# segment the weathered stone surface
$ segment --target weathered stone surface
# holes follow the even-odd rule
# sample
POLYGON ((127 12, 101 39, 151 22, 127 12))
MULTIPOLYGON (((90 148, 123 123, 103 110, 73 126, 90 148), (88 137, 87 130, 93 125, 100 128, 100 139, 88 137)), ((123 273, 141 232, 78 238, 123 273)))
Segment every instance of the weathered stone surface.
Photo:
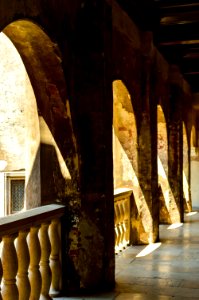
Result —
MULTIPOLYGON (((0 0, 0 28, 14 44, 22 59, 26 69, 34 92, 39 119, 39 131, 37 135, 37 126, 29 109, 30 128, 35 126, 34 131, 27 131, 34 141, 41 140, 37 153, 35 145, 29 143, 29 148, 34 155, 28 155, 29 167, 33 167, 28 185, 30 198, 33 194, 31 188, 34 184, 34 194, 39 193, 39 184, 36 180, 37 174, 41 179, 41 204, 58 201, 67 206, 67 216, 64 221, 63 246, 63 284, 67 290, 111 288, 114 284, 114 206, 113 189, 114 185, 113 172, 112 125, 114 125, 113 106, 114 91, 112 89, 113 82, 121 81, 125 88, 117 92, 118 101, 115 108, 119 123, 115 131, 119 142, 123 144, 122 161, 127 154, 127 163, 122 166, 129 169, 127 180, 122 181, 119 173, 117 177, 117 184, 131 184, 133 191, 131 202, 131 226, 132 232, 131 243, 152 243, 158 239, 159 207, 163 210, 164 222, 179 222, 183 220, 183 159, 182 120, 186 124, 188 141, 187 146, 189 156, 191 128, 197 118, 191 120, 192 113, 189 103, 192 96, 188 86, 175 66, 169 66, 154 46, 152 33, 141 31, 115 1, 100 1, 24 0, 0 0), (161 157, 173 196, 168 192, 171 201, 168 212, 165 208, 162 195, 158 195, 158 171, 157 154, 159 145, 157 141, 157 104, 162 106, 167 126, 168 140, 168 169, 165 163, 167 159, 163 152, 161 157), (36 172, 41 167, 41 173, 36 172)), ((187 181, 190 185, 190 158, 187 159, 187 181)), ((167 147, 165 141, 163 149, 167 147)), ((12 65, 6 61, 7 66, 12 65)))

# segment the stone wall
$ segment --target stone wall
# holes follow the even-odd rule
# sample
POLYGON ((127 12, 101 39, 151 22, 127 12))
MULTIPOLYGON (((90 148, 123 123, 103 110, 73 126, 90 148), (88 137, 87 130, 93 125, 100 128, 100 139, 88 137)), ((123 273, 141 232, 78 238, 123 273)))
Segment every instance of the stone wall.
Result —
MULTIPOLYGON (((28 74, 35 95, 41 128, 45 129, 41 134, 40 162, 41 170, 41 204, 56 201, 66 204, 67 216, 64 221, 63 248, 63 281, 65 290, 91 289, 100 290, 113 287, 115 282, 114 235, 113 170, 112 135, 113 117, 113 94, 112 85, 115 80, 122 81, 128 92, 136 121, 136 131, 128 128, 134 126, 134 121, 128 118, 132 113, 123 101, 119 103, 121 113, 125 120, 120 129, 120 136, 134 148, 137 139, 137 158, 125 147, 135 172, 137 180, 132 199, 131 222, 133 243, 148 243, 157 241, 159 230, 159 212, 157 158, 157 104, 161 104, 168 127, 168 180, 177 205, 173 208, 175 216, 173 222, 178 222, 183 219, 182 158, 182 123, 183 117, 181 99, 185 102, 189 93, 188 89, 176 68, 170 67, 154 46, 152 33, 139 30, 130 18, 115 1, 60 1, 47 1, 1 0, 1 11, 7 12, 0 15, 0 28, 12 41, 20 54, 28 74), (123 126, 126 135, 121 134, 123 126), (45 133, 49 134, 47 141, 45 133), (63 163, 63 170, 59 165, 63 163)), ((33 170, 37 169, 39 162, 38 156, 34 155, 36 166, 33 170)), ((31 160, 27 167, 35 166, 35 161, 31 160)), ((37 141, 36 130, 31 136, 37 141)), ((36 151, 29 143, 28 148, 36 151)), ((31 128, 34 122, 30 122, 31 128)))
POLYGON ((137 131, 136 122, 130 96, 127 90, 122 82, 118 80, 113 82, 113 129, 114 127, 113 136, 113 153, 114 173, 113 171, 114 179, 114 188, 127 187, 132 187, 134 175, 137 171, 137 131))
POLYGON ((40 205, 40 157, 39 150, 40 138, 38 118, 35 96, 28 76, 26 70, 19 54, 12 43, 5 34, 1 33, 0 36, 1 50, 1 64, 0 97, 1 98, 0 109, 0 159, 6 161, 6 166, 3 171, 8 172, 25 171, 25 208, 31 208, 40 205))

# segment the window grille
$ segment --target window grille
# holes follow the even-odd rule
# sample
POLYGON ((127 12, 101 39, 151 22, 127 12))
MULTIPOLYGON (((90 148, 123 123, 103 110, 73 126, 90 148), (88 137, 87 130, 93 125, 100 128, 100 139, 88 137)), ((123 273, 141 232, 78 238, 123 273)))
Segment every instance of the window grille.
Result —
POLYGON ((19 212, 24 209, 25 203, 25 173, 24 171, 20 172, 15 171, 17 172, 12 171, 14 172, 5 172, 4 175, 4 215, 6 215, 13 214, 19 212))
POLYGON ((25 180, 21 179, 11 179, 10 182, 10 199, 11 209, 11 213, 14 213, 22 210, 24 206, 24 194, 25 180))

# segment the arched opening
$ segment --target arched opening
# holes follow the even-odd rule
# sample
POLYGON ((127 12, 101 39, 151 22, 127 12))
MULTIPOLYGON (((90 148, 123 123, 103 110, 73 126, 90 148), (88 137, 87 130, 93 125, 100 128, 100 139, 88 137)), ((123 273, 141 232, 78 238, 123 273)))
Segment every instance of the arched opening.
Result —
POLYGON ((115 252, 117 253, 127 246, 130 242, 131 223, 130 218, 130 195, 132 191, 135 179, 133 165, 136 169, 137 152, 136 148, 137 134, 136 123, 131 101, 130 95, 124 84, 119 80, 113 82, 113 167, 114 189, 115 226, 115 252))
MULTIPOLYGON (((150 212, 145 200, 137 175, 138 169, 137 140, 137 131, 136 120, 133 108, 130 94, 123 82, 120 80, 115 80, 113 83, 113 158, 114 196, 115 218, 116 246, 116 252, 128 244, 136 243, 139 235, 140 240, 145 239, 145 234, 148 228, 148 224, 150 224, 150 212), (143 218, 142 213, 143 209, 148 217, 143 218)), ((146 242, 150 243, 150 239, 146 242)))
POLYGON ((191 131, 190 150, 190 166, 191 172, 190 170, 191 184, 191 195, 192 205, 194 208, 198 208, 199 206, 199 194, 198 183, 199 165, 199 155, 197 145, 196 136, 196 132, 195 127, 193 124, 191 131))
POLYGON ((137 130, 135 117, 131 101, 130 95, 124 84, 119 80, 113 82, 113 97, 114 101, 113 108, 113 142, 114 180, 114 189, 123 188, 132 188, 134 184, 133 179, 133 169, 135 173, 137 170, 137 130))
POLYGON ((196 139, 196 133, 195 126, 192 126, 191 130, 190 143, 191 149, 193 153, 194 151, 194 149, 195 151, 197 146, 196 139))
POLYGON ((158 158, 157 156, 158 164, 158 173, 159 195, 159 217, 160 223, 166 223, 170 224, 175 222, 175 215, 178 211, 176 203, 168 181, 168 146, 167 127, 165 117, 161 105, 157 105, 157 136, 158 134, 157 145, 158 150, 157 152, 158 158))
MULTIPOLYGON (((27 20, 18 20, 8 25, 3 31, 0 38, 1 47, 1 62, 0 67, 3 75, 0 80, 1 88, 1 111, 0 116, 1 128, 5 128, 0 130, 0 148, 1 154, 0 161, 3 167, 1 169, 1 183, 6 175, 8 180, 13 180, 13 174, 15 171, 18 180, 20 179, 23 171, 24 181, 24 196, 25 200, 23 208, 27 209, 49 203, 58 202, 66 203, 71 194, 77 192, 77 163, 75 139, 72 129, 70 110, 67 95, 66 86, 60 59, 56 47, 40 27, 32 22, 27 20)), ((19 188, 13 187, 17 192, 23 194, 19 188)), ((4 184, 5 195, 8 193, 4 184)), ((0 207, 5 211, 6 205, 0 207)))
POLYGON ((184 211, 187 212, 191 212, 192 209, 191 204, 190 194, 190 190, 189 181, 190 183, 189 176, 189 168, 188 149, 188 145, 187 132, 184 122, 183 124, 183 191, 184 207, 184 211))
POLYGON ((0 50, 1 60, 0 69, 1 73, 0 88, 0 160, 5 162, 3 168, 1 168, 1 197, 0 201, 1 205, 0 215, 2 216, 16 212, 41 205, 40 166, 40 136, 39 121, 37 111, 36 99, 26 69, 18 52, 8 37, 2 31, 0 34, 0 50))

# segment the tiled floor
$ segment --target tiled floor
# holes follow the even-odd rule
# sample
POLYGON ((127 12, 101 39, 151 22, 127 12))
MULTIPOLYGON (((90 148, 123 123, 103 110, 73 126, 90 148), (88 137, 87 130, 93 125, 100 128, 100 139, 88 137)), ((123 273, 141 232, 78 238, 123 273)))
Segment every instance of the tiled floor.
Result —
POLYGON ((97 299, 104 300, 108 300, 112 299, 119 300, 183 300, 192 300, 199 299, 199 211, 185 216, 185 223, 177 228, 171 228, 174 226, 160 225, 160 242, 152 245, 154 249, 148 246, 136 246, 130 247, 118 256, 116 258, 116 289, 111 293, 98 295, 66 298, 55 298, 58 300, 88 300, 93 300, 97 299), (141 250, 146 250, 149 252, 145 253, 141 250))

